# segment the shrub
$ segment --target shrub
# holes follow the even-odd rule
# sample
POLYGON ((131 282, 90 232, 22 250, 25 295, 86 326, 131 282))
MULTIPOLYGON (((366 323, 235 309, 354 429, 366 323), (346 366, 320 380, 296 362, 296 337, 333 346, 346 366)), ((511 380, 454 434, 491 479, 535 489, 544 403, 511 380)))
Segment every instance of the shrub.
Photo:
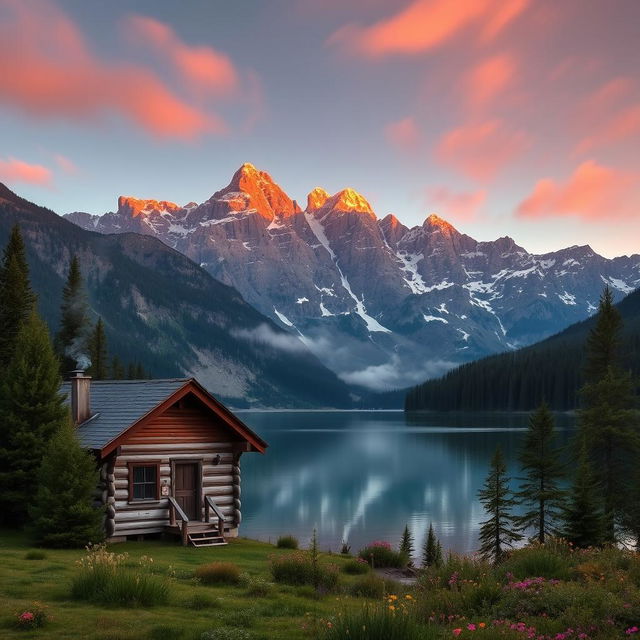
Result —
POLYGON ((220 584, 229 585, 236 585, 240 583, 240 569, 235 563, 229 562, 214 562, 209 564, 198 566, 195 572, 195 577, 205 584, 212 585, 220 584))
POLYGON ((169 586, 166 580, 150 574, 145 564, 134 568, 122 567, 127 558, 127 554, 117 554, 107 551, 103 544, 87 548, 87 555, 78 562, 79 571, 72 581, 71 594, 73 598, 106 605, 127 606, 145 606, 149 607, 167 603, 169 596, 169 586))
POLYGON ((434 640, 440 637, 438 629, 431 626, 419 625, 413 616, 401 613, 403 607, 397 604, 390 604, 386 603, 375 605, 368 604, 359 609, 346 611, 326 622, 320 636, 321 640, 434 640))
POLYGON ((370 567, 368 563, 362 558, 357 559, 349 560, 342 565, 342 572, 352 575, 359 575, 367 573, 370 571, 370 567))
POLYGON ((313 561, 309 554, 304 552, 298 552, 290 555, 274 557, 271 563, 271 570, 274 581, 295 586, 310 585, 325 590, 333 590, 338 583, 338 568, 332 564, 325 564, 313 561))
POLYGON ((249 640, 253 637, 251 633, 243 629, 228 627, 222 627, 204 632, 200 635, 200 640, 249 640))
POLYGON ((291 535, 287 535, 285 536, 280 536, 277 541, 276 546, 281 549, 298 549, 299 544, 297 538, 291 535))
POLYGON ((571 559, 542 545, 536 545, 513 551, 508 559, 502 566, 505 572, 510 573, 515 577, 521 579, 532 577, 543 577, 547 579, 556 579, 563 580, 568 579, 570 575, 571 559))
POLYGON ((358 556, 376 568, 381 568, 392 567, 399 568, 404 567, 407 563, 407 559, 405 555, 392 549, 390 543, 382 541, 378 541, 370 544, 359 551, 358 556))
POLYGON ((247 574, 242 574, 241 580, 246 589, 246 595, 254 597, 267 597, 272 593, 274 584, 259 576, 254 577, 247 574))
POLYGON ((41 560, 46 559, 47 556, 45 552, 41 550, 30 550, 25 554, 24 558, 27 560, 41 560))
POLYGON ((43 627, 48 622, 50 618, 43 606, 38 603, 34 603, 27 609, 16 613, 15 624, 17 628, 25 630, 37 629, 43 627))
POLYGON ((219 606, 218 600, 213 599, 209 594, 205 593, 196 593, 184 602, 184 607, 195 610, 201 610, 215 607, 219 606))
POLYGON ((369 573, 369 574, 356 580, 350 587, 350 593, 355 596, 375 599, 379 599, 383 597, 385 589, 385 581, 374 573, 369 573))

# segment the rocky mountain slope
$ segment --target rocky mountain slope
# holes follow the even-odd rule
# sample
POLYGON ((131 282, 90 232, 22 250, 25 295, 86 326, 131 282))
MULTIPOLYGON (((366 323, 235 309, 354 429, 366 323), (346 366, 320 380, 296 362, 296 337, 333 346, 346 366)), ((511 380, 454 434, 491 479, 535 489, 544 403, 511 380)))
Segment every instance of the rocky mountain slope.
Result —
MULTIPOLYGON (((51 327, 56 328, 62 288, 72 254, 78 255, 85 276, 92 313, 103 318, 111 351, 128 361, 138 360, 157 377, 194 375, 214 393, 236 406, 327 407, 347 407, 351 402, 346 385, 320 363, 304 344, 247 304, 236 290, 215 280, 210 274, 183 255, 148 235, 133 234, 105 235, 84 230, 52 212, 21 199, 0 183, 0 246, 5 244, 12 226, 19 222, 25 238, 33 285, 39 296, 39 307, 51 327)), ((126 211, 133 219, 144 214, 137 203, 130 202, 126 211)), ((168 207, 166 203, 154 203, 158 207, 168 207)))
POLYGON ((621 297, 640 285, 640 256, 605 259, 587 246, 576 246, 543 255, 532 255, 507 236, 491 242, 478 242, 432 214, 420 225, 409 229, 391 214, 379 220, 366 199, 351 188, 331 195, 319 187, 310 193, 304 210, 281 189, 267 173, 245 163, 226 186, 204 203, 181 206, 169 202, 120 197, 117 211, 98 216, 75 211, 66 217, 83 228, 109 234, 131 231, 155 236, 201 265, 214 277, 237 289, 250 304, 304 341, 319 358, 346 381, 379 390, 410 385, 441 372, 455 364, 536 342, 593 313, 605 282, 621 297))

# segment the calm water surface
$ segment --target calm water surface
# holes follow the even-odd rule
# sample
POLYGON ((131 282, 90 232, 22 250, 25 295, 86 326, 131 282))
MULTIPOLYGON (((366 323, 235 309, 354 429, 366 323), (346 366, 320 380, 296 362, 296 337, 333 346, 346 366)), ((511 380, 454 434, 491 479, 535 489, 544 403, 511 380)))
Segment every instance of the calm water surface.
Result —
MULTIPOLYGON (((282 534, 293 534, 305 545, 315 527, 322 547, 338 550, 343 539, 355 550, 374 540, 398 541, 406 523, 413 531, 418 550, 431 521, 445 549, 466 552, 476 550, 479 523, 486 518, 475 494, 486 476, 490 459, 498 443, 503 447, 510 473, 516 472, 515 460, 528 417, 524 415, 432 414, 406 420, 403 412, 239 412, 243 420, 265 438, 270 445, 265 455, 245 454, 242 461, 242 534, 251 538, 274 541, 282 534)), ((565 444, 574 425, 571 417, 558 416, 559 442, 565 444)))

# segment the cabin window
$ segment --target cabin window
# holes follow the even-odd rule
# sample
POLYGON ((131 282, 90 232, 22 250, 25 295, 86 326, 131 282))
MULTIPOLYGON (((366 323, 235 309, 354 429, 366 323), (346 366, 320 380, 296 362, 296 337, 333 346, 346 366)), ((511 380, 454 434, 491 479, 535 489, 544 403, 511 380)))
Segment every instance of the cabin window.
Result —
POLYGON ((159 499, 159 463, 150 463, 146 464, 129 464, 129 501, 155 500, 159 499))

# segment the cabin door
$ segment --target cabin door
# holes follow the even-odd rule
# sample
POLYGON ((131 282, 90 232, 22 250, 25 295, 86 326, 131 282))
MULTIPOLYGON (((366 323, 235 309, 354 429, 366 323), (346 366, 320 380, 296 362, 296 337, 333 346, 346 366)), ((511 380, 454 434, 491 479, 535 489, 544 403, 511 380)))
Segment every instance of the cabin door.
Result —
POLYGON ((200 520, 199 480, 198 476, 199 466, 197 463, 181 463, 175 462, 174 495, 178 503, 190 520, 200 520))

